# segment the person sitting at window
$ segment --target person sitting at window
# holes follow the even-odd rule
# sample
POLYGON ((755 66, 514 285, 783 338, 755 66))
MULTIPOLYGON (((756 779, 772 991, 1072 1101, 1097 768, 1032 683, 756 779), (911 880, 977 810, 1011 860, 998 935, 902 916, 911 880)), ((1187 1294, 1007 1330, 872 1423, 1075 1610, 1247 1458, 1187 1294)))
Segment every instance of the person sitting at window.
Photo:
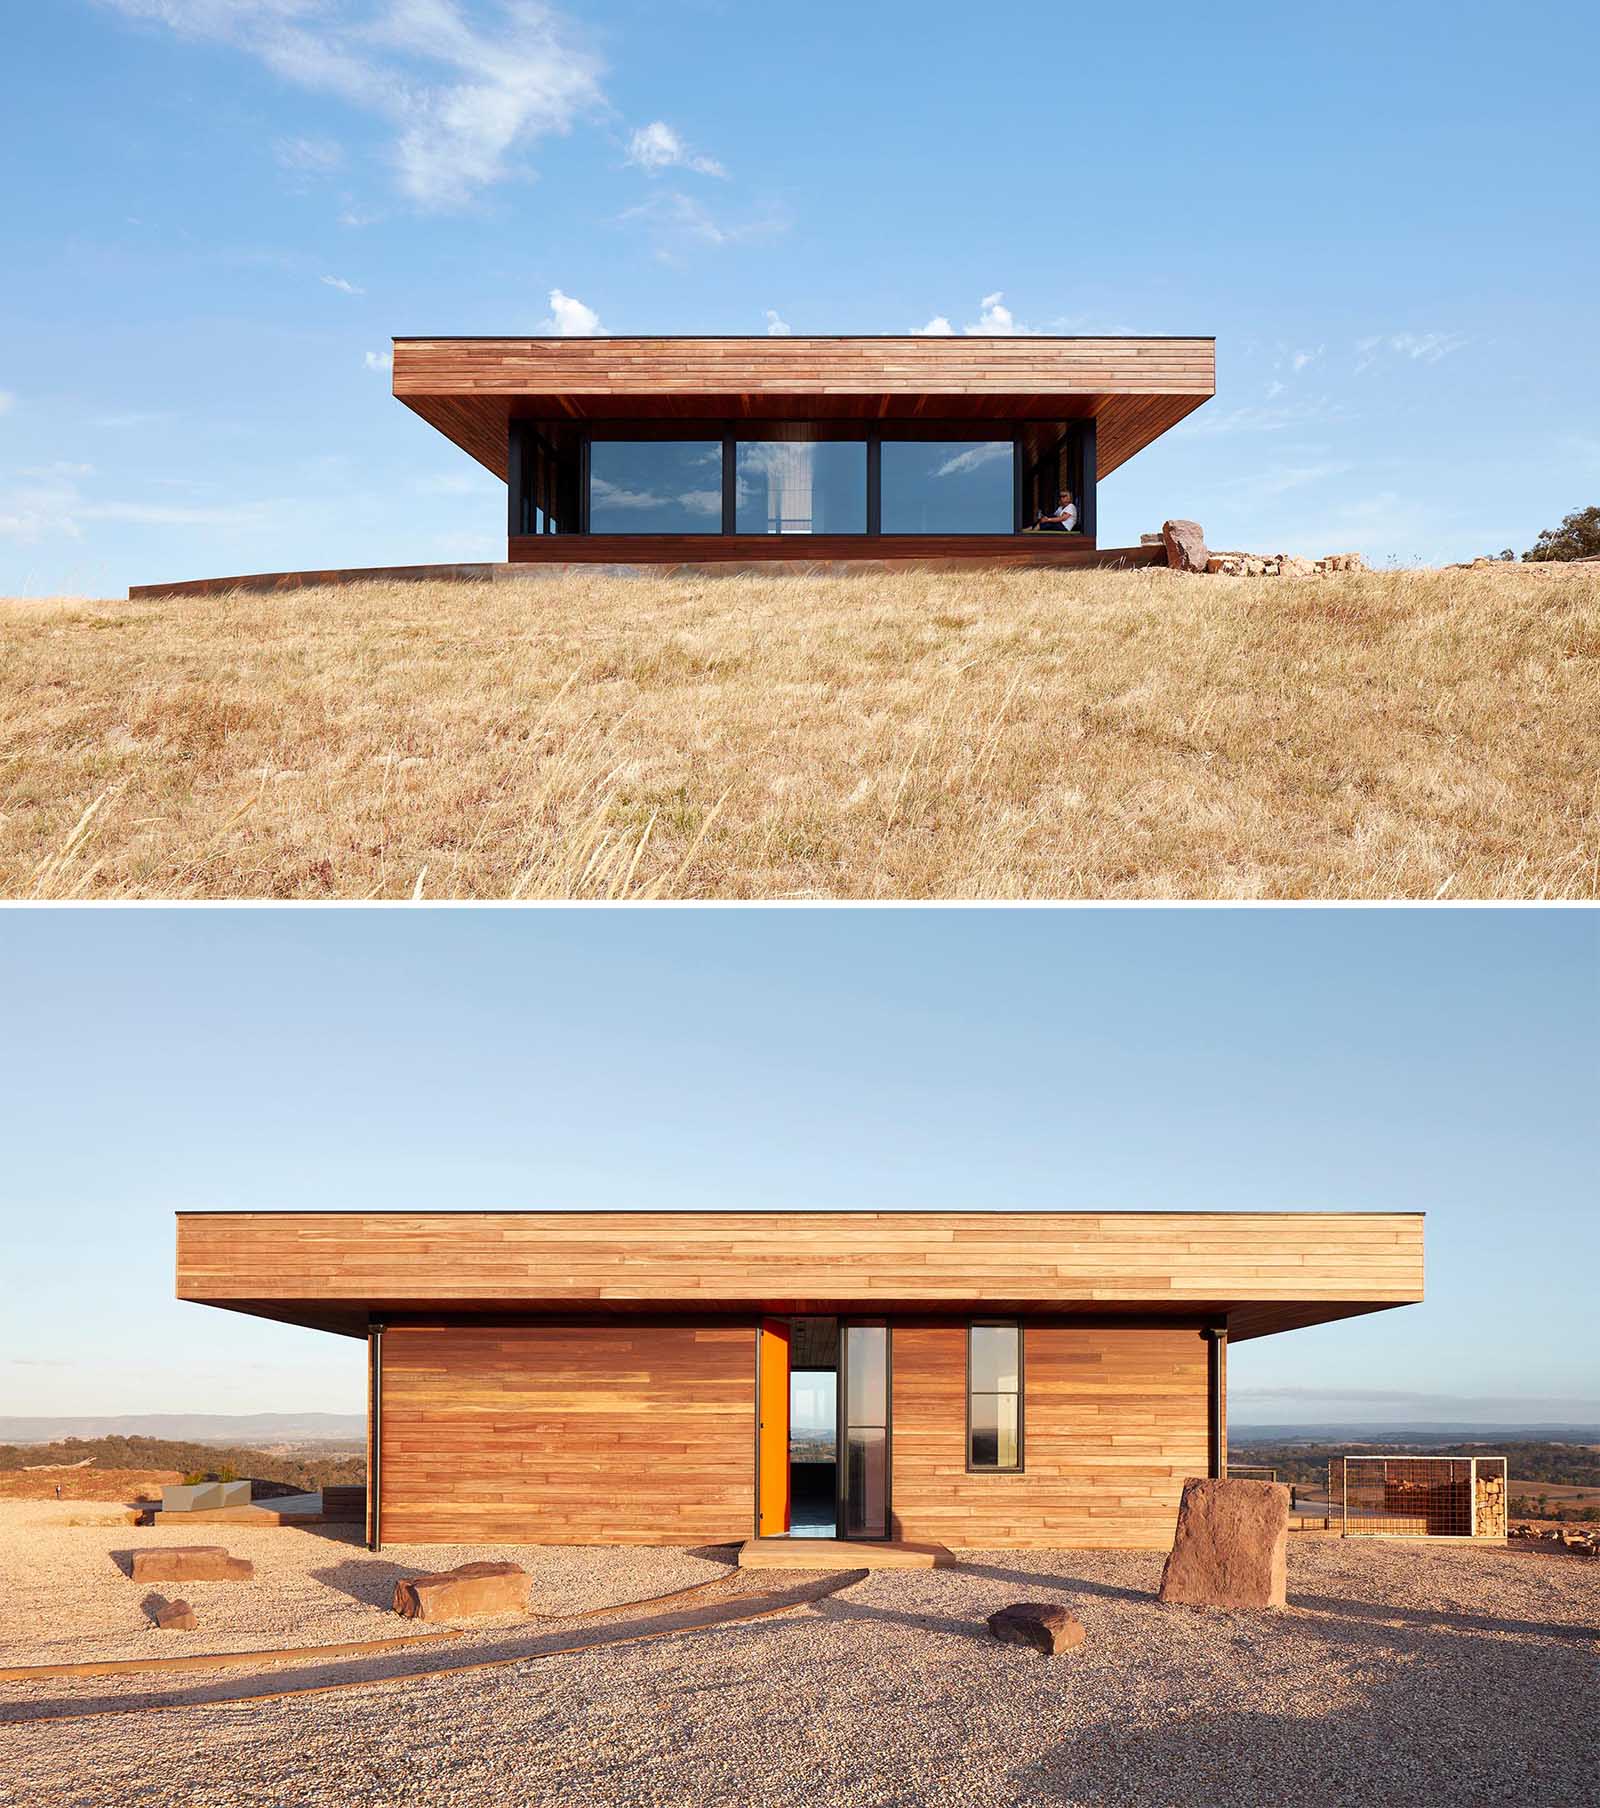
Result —
POLYGON ((1078 512, 1070 490, 1064 490, 1057 508, 1052 512, 1039 514, 1035 524, 1037 530, 1069 532, 1077 530, 1078 512))

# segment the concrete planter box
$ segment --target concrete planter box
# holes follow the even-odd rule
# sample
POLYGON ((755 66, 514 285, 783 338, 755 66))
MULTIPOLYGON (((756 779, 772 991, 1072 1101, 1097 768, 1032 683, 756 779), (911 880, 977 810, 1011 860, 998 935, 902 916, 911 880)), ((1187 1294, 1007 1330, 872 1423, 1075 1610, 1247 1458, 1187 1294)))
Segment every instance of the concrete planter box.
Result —
POLYGON ((250 1504, 251 1483, 246 1479, 237 1481, 162 1486, 161 1511, 166 1512, 205 1511, 250 1504))

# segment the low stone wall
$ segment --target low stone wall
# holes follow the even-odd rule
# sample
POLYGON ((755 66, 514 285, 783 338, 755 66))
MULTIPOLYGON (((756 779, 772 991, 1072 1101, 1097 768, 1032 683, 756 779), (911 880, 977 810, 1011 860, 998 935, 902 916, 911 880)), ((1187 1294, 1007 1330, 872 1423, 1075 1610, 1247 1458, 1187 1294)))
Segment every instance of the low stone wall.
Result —
POLYGON ((1366 569, 1363 558, 1357 553, 1336 554, 1313 560, 1280 553, 1270 555, 1235 552, 1209 552, 1206 568, 1209 574, 1231 576, 1307 577, 1366 569))
POLYGON ((1264 554, 1236 551, 1213 551, 1206 546, 1201 526, 1194 521, 1174 519, 1164 523, 1161 532, 1141 535, 1141 546, 1162 547, 1170 570, 1228 576, 1301 578, 1367 569, 1359 553, 1330 554, 1314 560, 1281 552, 1264 554))

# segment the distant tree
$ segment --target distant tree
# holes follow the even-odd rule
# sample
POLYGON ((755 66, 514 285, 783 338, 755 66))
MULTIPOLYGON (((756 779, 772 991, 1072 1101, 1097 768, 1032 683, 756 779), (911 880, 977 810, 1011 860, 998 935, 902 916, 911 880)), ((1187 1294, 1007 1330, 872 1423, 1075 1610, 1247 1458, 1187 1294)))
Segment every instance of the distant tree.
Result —
POLYGON ((1541 532, 1534 546, 1523 554, 1524 560, 1537 562, 1566 561, 1600 556, 1600 505, 1570 513, 1557 528, 1541 532))

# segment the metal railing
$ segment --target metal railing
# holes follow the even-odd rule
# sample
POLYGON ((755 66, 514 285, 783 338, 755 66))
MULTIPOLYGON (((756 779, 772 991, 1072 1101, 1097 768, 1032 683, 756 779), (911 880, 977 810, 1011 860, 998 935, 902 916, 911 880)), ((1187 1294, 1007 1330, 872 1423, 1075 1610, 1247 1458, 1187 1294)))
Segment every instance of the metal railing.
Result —
POLYGON ((1505 1457, 1440 1456, 1436 1457, 1348 1456, 1330 1461, 1328 1488, 1331 1520, 1345 1536, 1504 1538, 1507 1530, 1507 1490, 1505 1457))

